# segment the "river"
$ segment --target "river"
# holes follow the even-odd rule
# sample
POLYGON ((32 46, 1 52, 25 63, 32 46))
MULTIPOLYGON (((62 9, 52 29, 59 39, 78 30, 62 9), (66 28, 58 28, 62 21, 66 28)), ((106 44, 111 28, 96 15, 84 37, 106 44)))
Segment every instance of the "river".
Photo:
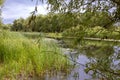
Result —
MULTIPOLYGON (((87 55, 86 53, 78 51, 77 49, 72 49, 68 47, 67 48, 66 45, 61 41, 60 41, 53 39, 47 39, 45 40, 52 41, 53 41, 61 46, 61 50, 64 54, 68 56, 69 60, 70 60, 72 65, 74 65, 74 66, 70 72, 68 73, 59 72, 55 73, 51 73, 51 75, 47 74, 42 77, 36 77, 29 79, 31 80, 104 80, 106 79, 101 79, 95 78, 93 79, 92 73, 94 72, 91 71, 88 73, 85 72, 86 66, 87 63, 91 62, 91 58, 92 60, 96 59, 96 61, 100 59, 98 58, 102 59, 99 57, 104 56, 104 53, 103 55, 99 54, 96 55, 96 54, 91 53, 91 55, 87 55), (63 47, 64 45, 65 47, 63 47), (93 55, 95 56, 92 56, 93 55)), ((109 66, 112 67, 114 69, 120 68, 120 65, 117 64, 120 64, 120 59, 117 59, 118 53, 119 55, 120 47, 116 46, 114 46, 112 47, 113 51, 114 52, 110 51, 112 54, 108 54, 106 53, 105 55, 113 55, 110 57, 106 57, 109 58, 113 57, 111 58, 113 58, 111 63, 109 64, 113 66, 109 66)), ((109 53, 108 49, 107 52, 109 53)), ((117 78, 115 79, 116 80, 117 80, 117 78)), ((110 79, 113 80, 114 80, 114 79, 110 79)))

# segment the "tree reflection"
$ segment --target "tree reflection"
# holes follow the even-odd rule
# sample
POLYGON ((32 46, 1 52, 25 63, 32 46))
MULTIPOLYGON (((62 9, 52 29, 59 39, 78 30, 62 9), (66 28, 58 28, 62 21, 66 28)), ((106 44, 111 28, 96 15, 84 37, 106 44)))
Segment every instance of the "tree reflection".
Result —
POLYGON ((105 80, 120 80, 120 54, 119 54, 120 52, 120 51, 119 51, 120 47, 116 46, 116 47, 113 45, 103 45, 99 46, 95 45, 88 45, 90 46, 86 46, 82 47, 82 50, 86 52, 83 53, 90 59, 90 62, 86 64, 87 69, 86 67, 85 71, 86 73, 90 73, 92 72, 93 79, 94 78, 105 80))

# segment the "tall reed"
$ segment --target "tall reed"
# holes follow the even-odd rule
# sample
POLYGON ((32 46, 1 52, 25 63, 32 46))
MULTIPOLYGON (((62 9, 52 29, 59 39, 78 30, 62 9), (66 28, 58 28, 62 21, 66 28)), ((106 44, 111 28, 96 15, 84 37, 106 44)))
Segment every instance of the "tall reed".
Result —
POLYGON ((50 71, 54 70, 58 71, 63 70, 65 71, 67 68, 67 66, 69 63, 65 57, 61 56, 62 55, 61 51, 58 46, 58 45, 51 41, 46 41, 43 39, 37 40, 36 42, 29 39, 25 37, 19 33, 14 33, 7 31, 3 31, 1 32, 0 33, 0 80, 1 80, 5 78, 12 79, 12 80, 15 79, 15 80, 19 78, 19 77, 26 76, 26 77, 30 75, 32 76, 37 75, 41 75, 45 73, 47 71, 51 72, 50 71))

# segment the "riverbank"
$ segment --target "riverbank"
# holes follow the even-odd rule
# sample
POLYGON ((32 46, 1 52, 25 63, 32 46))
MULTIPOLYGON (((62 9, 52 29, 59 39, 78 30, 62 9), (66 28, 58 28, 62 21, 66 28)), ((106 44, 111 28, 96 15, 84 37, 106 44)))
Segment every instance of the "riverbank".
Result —
POLYGON ((52 71, 61 71, 66 72, 69 66, 69 62, 65 57, 61 56, 62 54, 61 50, 60 49, 57 44, 52 41, 45 41, 44 38, 41 37, 37 40, 32 40, 27 38, 19 33, 15 33, 7 31, 2 31, 0 35, 0 53, 0 78, 1 80, 8 79, 6 80, 11 79, 9 80, 27 79, 34 76, 41 76, 45 74, 46 72, 46 71, 50 73, 52 71))
MULTIPOLYGON (((17 79, 20 78, 20 79, 32 79, 39 80, 39 79, 52 80, 54 79, 57 80, 57 79, 64 80, 68 79, 68 80, 74 80, 74 79, 83 80, 87 78, 93 80, 93 77, 92 76, 96 76, 96 78, 98 79, 98 73, 101 77, 99 77, 100 80, 102 76, 104 79, 109 78, 108 80, 110 80, 111 76, 108 75, 115 75, 111 77, 114 78, 113 80, 116 78, 116 73, 119 74, 119 72, 116 72, 117 70, 120 70, 115 68, 111 69, 111 67, 110 64, 114 64, 114 62, 112 62, 115 59, 116 60, 116 58, 113 58, 114 53, 113 47, 115 46, 119 47, 120 44, 118 44, 119 42, 116 42, 115 43, 110 41, 93 40, 86 39, 86 40, 83 39, 82 40, 73 38, 59 38, 59 40, 51 39, 50 38, 46 38, 44 39, 42 37, 44 34, 41 35, 37 33, 37 35, 40 35, 40 36, 36 37, 33 38, 30 35, 36 35, 36 33, 33 34, 31 33, 29 34, 28 32, 27 34, 25 33, 24 34, 18 33, 18 32, 10 32, 10 33, 5 33, 0 36, 4 36, 3 38, 1 38, 1 42, 4 42, 4 43, 0 43, 1 48, 0 48, 0 50, 4 50, 0 52, 9 53, 9 54, 6 55, 4 55, 8 57, 4 57, 5 59, 2 61, 3 63, 0 64, 0 74, 3 74, 1 76, 3 76, 5 79, 11 79, 14 78, 15 80, 17 79), (69 69, 69 62, 71 62, 75 65, 72 66, 73 68, 72 69, 69 69), (63 46, 65 43, 68 44, 66 48, 61 48, 59 46, 63 46), (94 72, 94 74, 87 75, 89 74, 89 71, 93 71, 94 72), (115 74, 113 72, 112 73, 109 71, 110 69, 112 70, 115 71, 115 74), (68 59, 67 60, 65 55, 69 55, 68 59), (5 60, 5 61, 8 61, 6 64, 3 61, 5 60), (72 46, 73 49, 70 48, 70 44, 72 46), (65 55, 63 55, 61 56, 61 53, 64 53, 65 55), (107 73, 103 69, 108 70, 107 73), (95 70, 99 70, 99 72, 96 72, 95 70), (15 53, 16 55, 13 55, 13 52, 15 53), (56 53, 60 55, 55 55, 56 53), (67 70, 67 75, 65 74, 67 70), (54 76, 51 76, 54 73, 54 76), (26 34, 26 36, 22 36, 26 34), (19 58, 19 56, 21 55, 21 57, 19 58), (103 76, 103 75, 107 75, 107 76, 103 76), (1 44, 2 44, 3 46, 1 46, 1 44), (60 45, 57 45, 57 44, 60 44, 60 45), (47 74, 44 74, 46 72, 47 74), (29 35, 29 37, 27 37, 29 35), (64 40, 62 41, 62 39, 64 40), (77 40, 77 42, 75 42, 77 40), (10 54, 9 52, 11 52, 10 54), (15 58, 13 56, 15 56, 15 58), (22 56, 24 56, 23 58, 22 56), (107 67, 105 65, 107 65, 107 67), (55 73, 54 71, 56 71, 55 73), (13 75, 12 73, 14 73, 13 75), (63 77, 62 79, 61 77, 63 77), (12 57, 12 58, 9 58, 12 57), (89 67, 86 67, 89 66, 89 67), (4 48, 3 47, 4 46, 4 48)), ((115 53, 118 52, 119 53, 118 49, 115 53)), ((0 54, 4 56, 3 54, 0 54)), ((113 65, 112 67, 114 67, 113 65)), ((0 77, 2 79, 2 78, 0 77)))

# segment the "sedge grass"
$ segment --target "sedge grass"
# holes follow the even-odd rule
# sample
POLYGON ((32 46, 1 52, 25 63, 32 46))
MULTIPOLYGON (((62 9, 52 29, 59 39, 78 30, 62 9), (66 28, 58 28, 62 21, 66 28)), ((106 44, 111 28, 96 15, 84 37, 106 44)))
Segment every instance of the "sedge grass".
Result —
POLYGON ((57 45, 55 43, 51 42, 44 41, 43 39, 40 39, 39 42, 36 43, 25 37, 19 33, 14 33, 7 31, 2 31, 0 34, 0 80, 8 79, 13 80, 15 80, 21 77, 32 75, 41 75, 48 71, 57 70, 55 71, 64 70, 64 72, 67 68, 68 61, 67 60, 65 57, 61 56, 61 52, 57 45))

